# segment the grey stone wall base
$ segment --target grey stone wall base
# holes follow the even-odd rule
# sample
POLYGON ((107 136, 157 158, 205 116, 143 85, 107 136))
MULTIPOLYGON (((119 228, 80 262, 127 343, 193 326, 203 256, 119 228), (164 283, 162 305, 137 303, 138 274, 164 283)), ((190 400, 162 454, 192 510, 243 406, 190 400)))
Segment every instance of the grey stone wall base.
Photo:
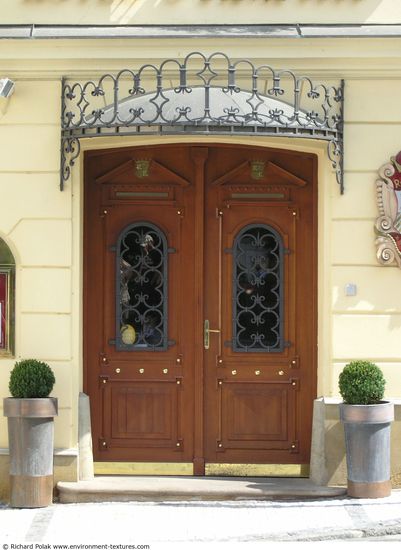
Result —
POLYGON ((79 457, 79 480, 84 481, 93 479, 94 477, 93 455, 92 446, 91 426, 90 409, 89 396, 81 392, 79 395, 79 414, 78 435, 79 457))
POLYGON ((314 400, 312 435, 310 469, 310 480, 320 486, 331 485, 347 485, 347 479, 344 434, 343 427, 339 418, 339 399, 322 397, 314 400))

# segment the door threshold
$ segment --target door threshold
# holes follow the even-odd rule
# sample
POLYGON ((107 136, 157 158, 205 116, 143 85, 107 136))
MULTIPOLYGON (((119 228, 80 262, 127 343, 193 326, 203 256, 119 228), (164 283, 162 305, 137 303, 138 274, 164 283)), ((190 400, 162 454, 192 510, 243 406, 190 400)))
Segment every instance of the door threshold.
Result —
POLYGON ((246 464, 210 463, 205 464, 205 475, 208 476, 231 477, 294 477, 305 478, 309 477, 310 468, 309 464, 246 464))
MULTIPOLYGON (((302 478, 308 478, 310 470, 309 464, 239 464, 217 463, 206 463, 205 468, 205 476, 226 477, 279 477, 302 478)), ((94 462, 94 475, 156 476, 193 476, 194 472, 193 463, 185 463, 135 462, 94 462)))
POLYGON ((160 462, 94 462, 94 475, 121 475, 144 476, 193 476, 194 472, 193 463, 173 462, 164 463, 160 462))

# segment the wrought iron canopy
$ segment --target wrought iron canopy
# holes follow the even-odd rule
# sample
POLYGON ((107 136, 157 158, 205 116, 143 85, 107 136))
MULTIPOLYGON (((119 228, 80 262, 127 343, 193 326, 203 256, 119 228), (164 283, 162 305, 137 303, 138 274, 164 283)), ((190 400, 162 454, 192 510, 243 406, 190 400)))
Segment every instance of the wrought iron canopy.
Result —
POLYGON ((326 140, 329 157, 342 193, 344 189, 343 182, 343 117, 344 81, 337 86, 313 81, 308 76, 298 76, 288 70, 276 70, 266 64, 258 66, 246 59, 232 61, 223 53, 217 52, 207 56, 199 52, 191 52, 183 60, 169 59, 158 65, 146 64, 136 69, 124 69, 114 75, 108 73, 95 80, 75 83, 63 78, 62 92, 61 171, 60 189, 69 178, 72 167, 80 152, 80 138, 145 134, 174 135, 268 135, 326 140))

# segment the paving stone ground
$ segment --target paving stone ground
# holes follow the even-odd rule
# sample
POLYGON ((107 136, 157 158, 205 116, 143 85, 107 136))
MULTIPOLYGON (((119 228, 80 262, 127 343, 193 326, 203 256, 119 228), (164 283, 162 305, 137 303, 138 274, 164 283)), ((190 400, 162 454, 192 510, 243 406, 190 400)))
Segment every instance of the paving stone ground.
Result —
POLYGON ((334 499, 262 501, 194 501, 57 504, 43 509, 12 509, 6 506, 0 507, 0 541, 2 550, 45 550, 49 549, 58 550, 56 544, 77 545, 74 550, 90 550, 91 545, 119 545, 118 549, 104 546, 102 550, 136 550, 148 546, 153 550, 168 548, 190 548, 198 546, 210 548, 228 546, 232 548, 241 547, 246 543, 246 548, 258 548, 267 542, 287 546, 291 543, 297 543, 296 548, 324 541, 332 545, 336 543, 354 548, 360 543, 368 541, 378 544, 389 542, 401 544, 401 490, 395 490, 390 497, 374 500, 343 497, 334 499), (131 545, 132 549, 123 549, 124 545, 131 545))

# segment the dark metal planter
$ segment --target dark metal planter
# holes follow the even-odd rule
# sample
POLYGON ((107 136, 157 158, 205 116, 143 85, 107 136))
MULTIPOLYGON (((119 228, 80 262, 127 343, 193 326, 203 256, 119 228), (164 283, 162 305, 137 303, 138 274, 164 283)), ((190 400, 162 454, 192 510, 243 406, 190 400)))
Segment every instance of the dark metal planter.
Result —
POLYGON ((391 492, 390 469, 390 437, 391 423, 394 419, 394 403, 382 402, 374 405, 356 405, 340 404, 340 419, 344 424, 348 481, 348 495, 357 498, 379 498, 389 496, 391 492))
POLYGON ((8 417, 9 450, 10 454, 10 486, 11 492, 10 503, 12 507, 21 508, 29 508, 44 507, 52 504, 53 490, 53 474, 54 418, 58 413, 58 404, 56 398, 32 398, 26 399, 4 398, 4 416, 8 417))

